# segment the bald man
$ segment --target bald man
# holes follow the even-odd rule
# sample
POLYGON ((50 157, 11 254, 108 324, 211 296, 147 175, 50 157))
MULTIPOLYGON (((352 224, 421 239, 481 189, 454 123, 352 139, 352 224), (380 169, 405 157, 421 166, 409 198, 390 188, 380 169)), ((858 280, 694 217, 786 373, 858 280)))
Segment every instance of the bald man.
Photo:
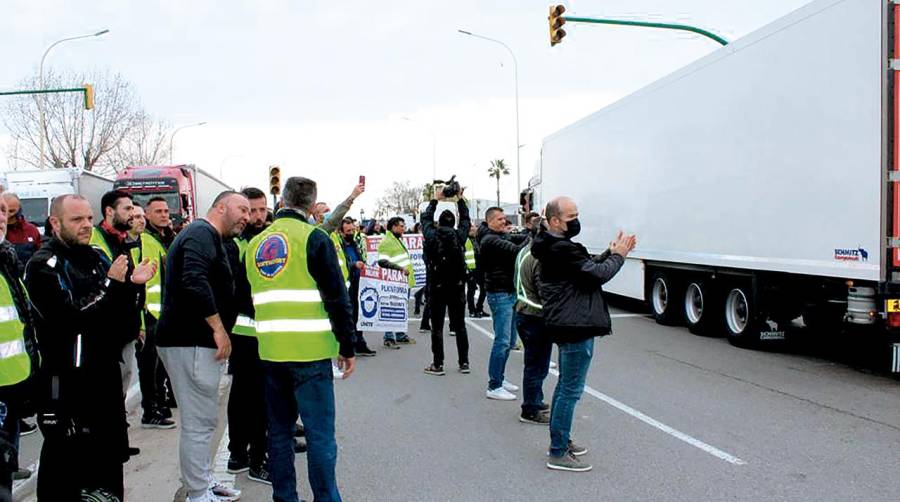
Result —
POLYGON ((242 233, 250 219, 250 201, 240 192, 226 191, 218 196, 204 219, 197 220, 180 232, 168 250, 164 279, 162 312, 157 328, 158 353, 170 378, 179 409, 180 429, 179 453, 182 478, 190 502, 217 500, 238 500, 240 493, 213 480, 210 462, 211 441, 218 422, 218 388, 224 364, 231 352, 230 334, 238 316, 235 297, 234 278, 224 243, 242 233))
POLYGON ((17 195, 10 192, 1 194, 7 210, 0 217, 5 217, 7 224, 6 240, 15 247, 16 253, 23 270, 28 261, 41 246, 41 235, 39 229, 34 225, 27 221, 21 210, 21 201, 17 195))
POLYGON ((636 245, 635 236, 626 236, 621 232, 606 251, 597 256, 592 256, 583 245, 571 241, 580 233, 581 227, 577 204, 569 197, 558 197, 549 202, 545 211, 548 231, 537 234, 532 245, 531 253, 539 261, 541 269, 539 289, 546 334, 558 347, 560 373, 551 404, 549 457, 546 464, 549 469, 574 472, 584 472, 592 469, 591 465, 581 460, 587 449, 574 443, 570 437, 575 407, 583 391, 593 354, 594 338, 611 334, 611 322, 608 309, 602 295, 602 286, 616 275, 625 262, 625 258, 636 245))

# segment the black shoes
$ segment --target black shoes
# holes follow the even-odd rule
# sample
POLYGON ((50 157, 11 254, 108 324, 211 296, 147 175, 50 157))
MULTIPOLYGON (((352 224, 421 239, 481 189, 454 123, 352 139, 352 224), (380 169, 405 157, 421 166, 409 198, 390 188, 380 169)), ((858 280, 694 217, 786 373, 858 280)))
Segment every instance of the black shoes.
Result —
POLYGON ((364 357, 371 357, 375 356, 377 352, 367 347, 366 347, 361 348, 356 350, 356 355, 364 357))
POLYGON ((142 428, 149 429, 172 429, 176 427, 175 422, 169 418, 165 418, 158 412, 153 412, 149 413, 145 413, 142 418, 141 423, 142 428))
POLYGON ((250 470, 249 460, 245 457, 230 456, 228 461, 227 468, 227 472, 231 474, 236 474, 250 470))
POLYGON ((427 367, 424 370, 425 373, 430 375, 441 376, 445 375, 445 372, 442 366, 437 366, 432 364, 427 367))
POLYGON ((459 365, 459 372, 464 374, 468 374, 471 372, 470 368, 469 363, 464 363, 459 365))
POLYGON ((259 465, 255 466, 249 468, 248 477, 249 479, 263 484, 272 485, 271 477, 269 472, 267 471, 266 464, 264 463, 259 465))

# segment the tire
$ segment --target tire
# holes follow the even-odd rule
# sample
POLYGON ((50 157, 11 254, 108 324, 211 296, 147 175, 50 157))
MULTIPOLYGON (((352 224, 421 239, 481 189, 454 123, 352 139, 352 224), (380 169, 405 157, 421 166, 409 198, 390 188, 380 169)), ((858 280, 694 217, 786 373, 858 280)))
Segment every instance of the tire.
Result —
POLYGON ((735 285, 725 290, 723 310, 725 332, 729 342, 735 346, 745 348, 758 348, 762 345, 774 342, 782 342, 785 338, 784 327, 772 320, 755 305, 751 288, 744 285, 735 285))
POLYGON ((721 311, 718 305, 719 296, 713 287, 711 281, 703 279, 689 281, 685 288, 683 306, 685 323, 691 333, 703 336, 719 336, 722 332, 721 326, 722 322, 721 311))
POLYGON ((670 326, 675 326, 683 324, 683 311, 677 299, 682 298, 681 285, 668 273, 659 271, 652 274, 651 279, 648 285, 648 291, 647 295, 650 308, 655 320, 658 324, 670 326))

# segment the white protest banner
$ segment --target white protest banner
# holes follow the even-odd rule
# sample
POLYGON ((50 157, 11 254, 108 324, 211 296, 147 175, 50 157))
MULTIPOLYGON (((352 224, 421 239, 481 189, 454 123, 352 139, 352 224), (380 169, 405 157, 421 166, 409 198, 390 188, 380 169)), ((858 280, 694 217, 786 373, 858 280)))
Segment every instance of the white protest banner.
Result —
POLYGON ((357 329, 361 331, 393 332, 403 332, 407 331, 409 289, 407 279, 400 271, 378 267, 367 266, 361 271, 359 291, 359 311, 357 329))
MULTIPOLYGON (((422 234, 404 234, 401 238, 401 240, 410 254, 415 278, 415 288, 418 289, 425 286, 426 278, 426 269, 423 257, 424 238, 422 234)), ((366 237, 367 246, 367 266, 373 266, 377 265, 378 257, 378 247, 383 237, 379 235, 366 237)))

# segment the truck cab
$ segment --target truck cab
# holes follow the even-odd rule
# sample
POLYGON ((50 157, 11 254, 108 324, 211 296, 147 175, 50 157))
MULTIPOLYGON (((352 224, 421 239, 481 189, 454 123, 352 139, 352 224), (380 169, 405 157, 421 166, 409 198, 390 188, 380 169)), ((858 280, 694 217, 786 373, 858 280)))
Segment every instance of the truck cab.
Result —
POLYGON ((194 206, 192 185, 192 171, 184 166, 129 166, 116 177, 114 188, 131 194, 136 202, 145 207, 151 198, 160 197, 165 199, 169 208, 174 228, 180 228, 194 219, 194 206))

